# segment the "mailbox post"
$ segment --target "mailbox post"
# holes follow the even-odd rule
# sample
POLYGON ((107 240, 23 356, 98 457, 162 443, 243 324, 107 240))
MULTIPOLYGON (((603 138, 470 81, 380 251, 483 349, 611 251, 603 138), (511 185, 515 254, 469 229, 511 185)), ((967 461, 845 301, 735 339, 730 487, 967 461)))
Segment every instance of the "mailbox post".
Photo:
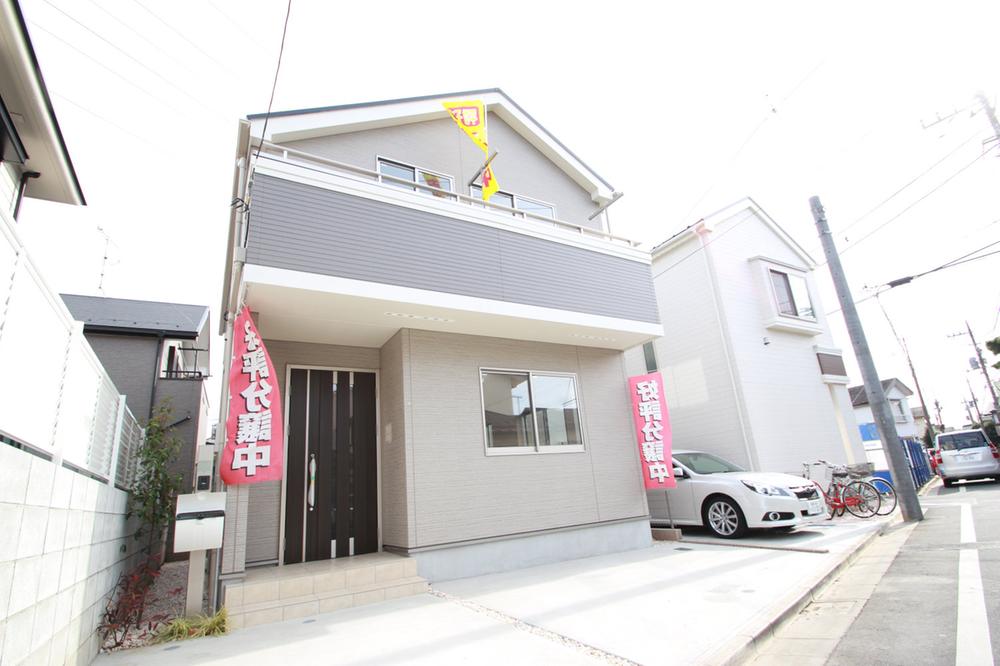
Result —
POLYGON ((174 552, 189 552, 189 566, 185 613, 189 616, 201 613, 205 581, 206 550, 221 548, 223 540, 226 498, 226 492, 210 492, 214 461, 214 445, 200 445, 196 465, 196 493, 178 495, 175 517, 174 552))

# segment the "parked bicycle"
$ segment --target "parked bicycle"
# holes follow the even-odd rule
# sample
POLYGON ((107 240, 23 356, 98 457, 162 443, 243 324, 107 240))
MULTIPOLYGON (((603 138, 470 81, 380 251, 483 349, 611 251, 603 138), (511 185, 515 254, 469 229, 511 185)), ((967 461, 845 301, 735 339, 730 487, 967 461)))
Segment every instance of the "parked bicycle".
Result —
MULTIPOLYGON (((828 520, 836 516, 842 516, 846 511, 860 518, 869 518, 879 514, 881 507, 881 495, 878 489, 870 483, 857 478, 848 480, 852 475, 851 466, 841 465, 834 465, 824 460, 820 460, 812 463, 803 463, 803 476, 814 483, 826 503, 828 520), (811 478, 811 468, 815 466, 822 466, 830 472, 830 480, 826 489, 816 480, 811 478)), ((871 470, 865 465, 854 468, 854 474, 869 474, 871 470)))

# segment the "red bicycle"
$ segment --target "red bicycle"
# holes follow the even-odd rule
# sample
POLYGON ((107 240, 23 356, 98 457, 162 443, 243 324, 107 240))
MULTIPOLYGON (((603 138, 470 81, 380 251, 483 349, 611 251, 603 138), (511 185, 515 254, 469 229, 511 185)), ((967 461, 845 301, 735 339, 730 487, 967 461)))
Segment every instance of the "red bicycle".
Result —
MULTIPOLYGON (((845 510, 860 518, 869 518, 875 516, 881 507, 881 494, 871 483, 857 479, 850 481, 846 480, 852 475, 849 466, 831 464, 823 459, 813 463, 803 463, 803 476, 813 482, 822 496, 827 506, 828 520, 844 514, 845 510), (812 466, 823 466, 830 471, 830 480, 827 489, 809 475, 812 466)), ((858 475, 862 473, 859 466, 858 475)))

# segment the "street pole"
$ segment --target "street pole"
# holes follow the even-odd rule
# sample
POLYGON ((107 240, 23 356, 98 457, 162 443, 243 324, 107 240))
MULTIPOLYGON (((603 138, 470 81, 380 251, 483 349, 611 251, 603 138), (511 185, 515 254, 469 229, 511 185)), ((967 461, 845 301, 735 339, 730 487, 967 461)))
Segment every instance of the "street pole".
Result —
POLYGON ((904 521, 919 521, 924 518, 890 407, 885 397, 855 305, 819 197, 810 197, 811 208, 851 340, 861 371, 866 392, 885 451, 888 455, 889 466, 899 497, 902 514, 904 521))
POLYGON ((978 401, 975 396, 975 394, 971 386, 971 383, 967 376, 967 386, 970 392, 971 402, 973 406, 978 417, 978 421, 981 425, 983 420, 982 413, 978 406, 978 401))
POLYGON ((941 408, 939 400, 935 399, 934 403, 937 417, 937 422, 939 430, 942 432, 944 431, 943 421, 941 415, 941 408))
POLYGON ((971 427, 975 422, 972 416, 972 413, 969 407, 969 402, 963 399, 963 404, 967 412, 968 419, 971 427))
POLYGON ((1000 123, 996 116, 995 111, 984 94, 980 91, 976 96, 977 99, 986 113, 994 133, 996 141, 1000 141, 1000 123))
POLYGON ((966 320, 967 331, 976 353, 980 367, 984 376, 993 401, 993 413, 1000 411, 1000 404, 995 389, 991 380, 981 351, 972 332, 971 327, 966 320))
POLYGON ((925 418, 928 427, 930 431, 932 440, 936 433, 933 421, 930 417, 930 414, 926 405, 918 378, 904 339, 902 343, 905 355, 908 363, 918 396, 925 418))

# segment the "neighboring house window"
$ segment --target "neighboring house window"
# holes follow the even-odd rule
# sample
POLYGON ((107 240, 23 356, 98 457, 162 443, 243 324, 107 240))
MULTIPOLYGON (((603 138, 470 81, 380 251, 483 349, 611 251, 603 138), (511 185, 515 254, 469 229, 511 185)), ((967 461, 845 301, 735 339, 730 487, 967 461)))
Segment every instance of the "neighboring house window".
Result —
MULTIPOLYGON (((389 176, 453 192, 453 179, 448 176, 403 163, 378 158, 378 170, 380 174, 389 176)), ((391 180, 382 180, 386 184, 404 189, 415 189, 423 193, 439 197, 446 197, 443 193, 433 192, 419 188, 411 188, 401 183, 391 180)))
POLYGON ((779 313, 783 315, 815 320, 816 318, 804 277, 771 269, 770 274, 779 313))
POLYGON ((658 368, 655 350, 652 342, 648 342, 643 345, 643 352, 645 360, 646 369, 648 373, 655 372, 658 368))
MULTIPOLYGON (((498 191, 491 196, 489 202, 547 218, 555 219, 555 207, 551 205, 514 194, 503 191, 498 191)), ((482 199, 482 188, 478 185, 472 185, 470 189, 472 197, 482 199)))
POLYGON ((891 406, 894 413, 895 419, 898 422, 903 422, 907 421, 905 410, 901 400, 890 400, 891 406))
POLYGON ((583 442, 575 378, 571 375, 523 371, 481 370, 481 379, 484 415, 484 430, 488 452, 524 453, 561 450, 582 450, 583 442))

